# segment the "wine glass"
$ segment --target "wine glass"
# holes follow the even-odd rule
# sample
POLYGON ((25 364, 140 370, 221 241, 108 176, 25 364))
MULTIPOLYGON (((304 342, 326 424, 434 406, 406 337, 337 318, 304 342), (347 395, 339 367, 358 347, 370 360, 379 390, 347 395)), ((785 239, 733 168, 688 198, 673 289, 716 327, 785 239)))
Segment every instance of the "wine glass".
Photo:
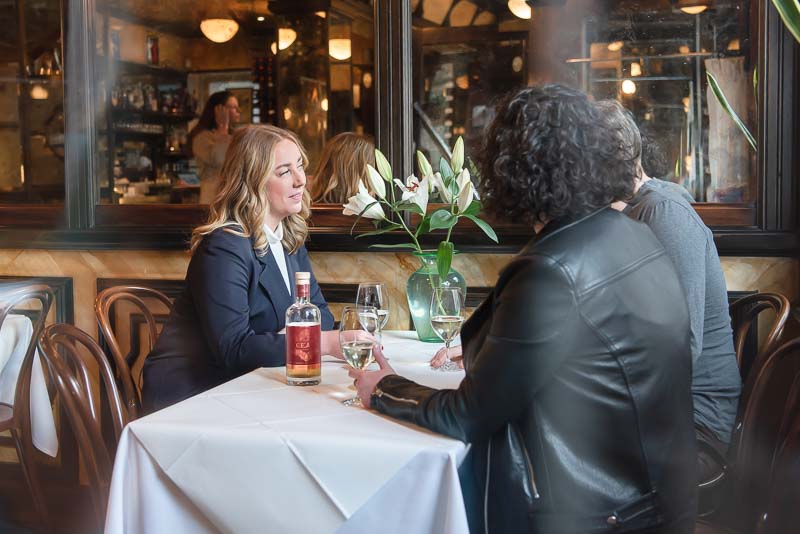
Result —
MULTIPOLYGON (((344 306, 342 313, 339 330, 339 341, 343 357, 348 364, 355 369, 364 370, 374 361, 373 353, 374 341, 371 335, 379 326, 377 310, 373 307, 361 306, 344 306)), ((356 397, 341 401, 345 406, 362 406, 360 399, 356 397)))
POLYGON ((463 296, 460 288, 448 287, 436 287, 432 295, 430 309, 430 318, 432 329, 445 343, 446 352, 448 359, 440 369, 449 371, 459 369, 458 365, 449 359, 449 346, 453 339, 459 334, 464 318, 464 305, 463 296))
POLYGON ((356 301, 356 305, 369 306, 376 307, 378 315, 381 320, 379 325, 382 332, 388 322, 389 312, 389 306, 388 295, 384 284, 379 282, 359 283, 356 301))

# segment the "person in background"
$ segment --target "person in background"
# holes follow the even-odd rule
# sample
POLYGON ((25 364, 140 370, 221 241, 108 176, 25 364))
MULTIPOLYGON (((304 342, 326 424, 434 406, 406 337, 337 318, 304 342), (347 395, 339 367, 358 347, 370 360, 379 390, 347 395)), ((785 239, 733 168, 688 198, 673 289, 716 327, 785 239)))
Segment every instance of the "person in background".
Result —
POLYGON ((310 193, 313 203, 345 204, 350 197, 357 194, 359 181, 369 189, 366 168, 367 164, 375 165, 374 143, 369 137, 349 132, 345 132, 337 135, 330 139, 325 146, 316 172, 311 182, 310 193))
POLYGON ((654 188, 661 188, 683 197, 691 204, 695 201, 693 197, 686 188, 679 184, 666 179, 670 172, 670 167, 666 159, 665 152, 654 129, 648 126, 644 126, 639 129, 642 143, 642 150, 641 163, 644 174, 650 178, 651 182, 649 187, 654 188))
POLYGON ((523 89, 504 100, 486 134, 480 162, 482 199, 487 214, 527 225, 536 236, 502 272, 492 294, 476 309, 461 331, 465 376, 457 390, 435 390, 395 374, 378 348, 375 352, 380 371, 350 371, 364 406, 472 444, 459 472, 471 532, 513 533, 598 532, 693 533, 696 501, 695 451, 690 384, 689 323, 686 302, 675 269, 654 234, 645 226, 610 208, 613 201, 631 196, 640 155, 625 143, 620 132, 605 126, 600 112, 584 93, 557 84, 523 89))
MULTIPOLYGON (((143 411, 151 412, 177 402, 260 367, 285 366, 285 312, 295 299, 294 273, 300 271, 313 271, 304 244, 308 231, 307 222, 310 212, 305 173, 306 155, 298 138, 291 132, 269 125, 249 125, 235 131, 221 171, 220 191, 211 205, 208 222, 193 231, 191 245, 192 256, 187 271, 185 288, 175 301, 169 318, 143 367, 143 411)), ((340 356, 338 337, 331 312, 312 273, 310 301, 319 307, 322 315, 321 353, 340 356)))
POLYGON ((235 96, 229 91, 219 91, 210 96, 203 110, 197 123, 188 135, 188 145, 191 149, 191 155, 196 159, 200 181, 200 203, 209 204, 213 201, 219 187, 221 170, 227 149, 231 141, 233 129, 238 122, 240 117, 239 105, 235 96))
MULTIPOLYGON (((675 266, 688 302, 691 333, 691 353, 693 365, 692 389, 695 431, 698 443, 698 476, 700 481, 710 480, 724 468, 724 459, 730 442, 741 390, 741 381, 734 349, 725 278, 711 232, 691 205, 691 197, 681 186, 649 177, 640 164, 632 198, 615 206, 633 219, 645 222, 658 238, 675 266)), ((636 123, 628 111, 616 100, 609 100, 596 103, 609 127, 624 132, 627 143, 639 146, 642 142, 636 123)))

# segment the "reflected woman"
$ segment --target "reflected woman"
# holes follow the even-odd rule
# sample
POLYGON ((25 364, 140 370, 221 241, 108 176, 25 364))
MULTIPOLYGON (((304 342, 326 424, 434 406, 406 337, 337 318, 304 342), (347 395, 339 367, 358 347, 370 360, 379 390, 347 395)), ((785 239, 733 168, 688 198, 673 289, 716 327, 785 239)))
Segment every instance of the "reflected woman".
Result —
POLYGON ((191 154, 196 160, 199 174, 201 188, 200 193, 200 203, 209 204, 213 201, 218 189, 220 180, 219 176, 226 152, 231 140, 234 126, 238 123, 240 116, 239 104, 235 96, 230 91, 220 91, 211 95, 206 104, 196 125, 189 133, 188 143, 191 148, 191 154))
POLYGON ((311 182, 310 192, 313 203, 345 204, 351 196, 357 195, 359 182, 364 183, 368 188, 367 172, 366 168, 367 164, 375 166, 374 143, 369 137, 349 132, 345 132, 332 137, 325 146, 316 172, 311 182))
POLYGON ((489 214, 529 225, 536 236, 502 272, 492 293, 464 324, 461 334, 466 375, 457 390, 434 390, 397 375, 377 350, 380 371, 351 371, 362 403, 380 412, 473 444, 459 472, 471 531, 499 533, 610 532, 693 533, 696 489, 688 310, 677 274, 660 243, 647 227, 610 208, 611 202, 631 195, 638 157, 618 132, 604 125, 601 114, 584 93, 558 85, 524 89, 504 100, 487 132, 481 168, 484 208, 489 214))
MULTIPOLYGON (((306 156, 299 139, 291 132, 269 125, 250 125, 235 131, 221 171, 220 191, 211 206, 208 222, 194 230, 191 243, 192 257, 187 271, 185 289, 175 301, 170 317, 144 366, 143 407, 146 412, 157 410, 260 367, 285 366, 285 311, 294 301, 294 272, 312 270, 304 244, 308 231, 306 220, 310 214, 305 172, 306 156)), ((323 354, 339 355, 338 333, 333 331, 333 318, 312 272, 311 283, 311 300, 322 312, 322 332, 321 347, 323 354)))

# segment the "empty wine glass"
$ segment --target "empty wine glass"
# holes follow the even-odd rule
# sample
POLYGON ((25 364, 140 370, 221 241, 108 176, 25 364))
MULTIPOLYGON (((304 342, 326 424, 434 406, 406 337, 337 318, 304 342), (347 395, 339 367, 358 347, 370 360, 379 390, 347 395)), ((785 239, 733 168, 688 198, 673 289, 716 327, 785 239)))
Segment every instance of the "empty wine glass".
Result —
POLYGON ((356 305, 368 306, 372 306, 376 308, 380 320, 380 331, 384 329, 388 321, 389 313, 389 302, 385 284, 378 282, 359 283, 356 301, 356 305))
POLYGON ((436 287, 432 295, 430 309, 430 318, 432 329, 445 343, 446 353, 448 360, 439 368, 446 371, 459 370, 458 365, 449 359, 449 350, 450 344, 459 333, 464 319, 464 307, 463 296, 460 288, 448 287, 436 287))
MULTIPOLYGON (((374 341, 372 334, 378 327, 379 321, 377 311, 374 307, 360 306, 344 306, 342 313, 339 330, 339 341, 343 357, 348 364, 355 369, 363 370, 374 361, 373 353, 374 341)), ((344 400, 343 404, 350 406, 362 406, 360 399, 356 397, 344 400)))

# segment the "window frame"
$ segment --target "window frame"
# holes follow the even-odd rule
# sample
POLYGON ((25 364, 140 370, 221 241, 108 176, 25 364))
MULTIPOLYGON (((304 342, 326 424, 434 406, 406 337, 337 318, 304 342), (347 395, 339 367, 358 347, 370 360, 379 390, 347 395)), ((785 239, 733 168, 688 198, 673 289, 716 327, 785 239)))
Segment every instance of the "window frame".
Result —
MULTIPOLYGON (((96 185, 94 144, 97 138, 94 121, 96 102, 94 0, 79 0, 67 4, 65 87, 72 88, 65 93, 65 205, 0 205, 0 243, 7 248, 94 249, 186 249, 192 227, 204 219, 207 209, 201 205, 99 205, 96 185)), ((758 156, 757 199, 755 204, 698 203, 693 206, 713 231, 720 255, 794 256, 800 251, 797 220, 798 192, 794 179, 800 168, 800 151, 792 150, 800 141, 800 79, 800 49, 769 0, 758 1, 751 19, 757 21, 758 51, 758 156)), ((411 9, 406 0, 375 0, 374 7, 376 61, 375 68, 377 112, 375 141, 400 177, 413 173, 412 30, 411 9)), ((367 250, 370 240, 354 240, 350 228, 355 219, 339 214, 333 206, 314 207, 308 249, 320 251, 367 250)), ((529 229, 507 225, 497 227, 500 245, 493 244, 471 225, 455 228, 453 236, 462 252, 516 253, 530 237, 529 229)), ((402 242, 403 235, 383 234, 383 242, 402 242)))

